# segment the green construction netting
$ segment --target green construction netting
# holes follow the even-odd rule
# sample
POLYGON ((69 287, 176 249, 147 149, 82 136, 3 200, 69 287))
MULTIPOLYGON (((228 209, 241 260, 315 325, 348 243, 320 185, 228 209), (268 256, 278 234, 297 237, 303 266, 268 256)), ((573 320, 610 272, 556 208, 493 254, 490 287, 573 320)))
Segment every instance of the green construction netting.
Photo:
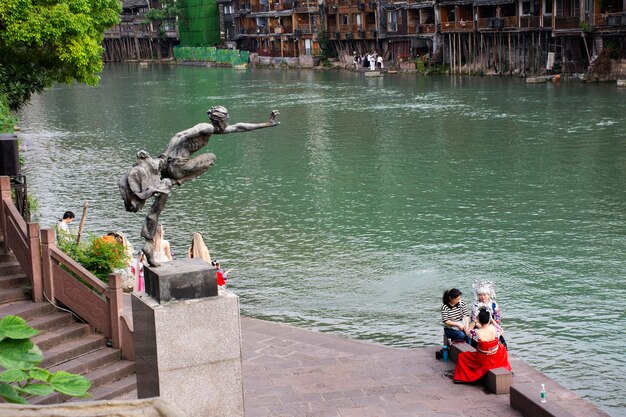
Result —
POLYGON ((220 44, 219 11, 216 0, 182 0, 178 3, 183 15, 179 23, 180 44, 183 46, 203 46, 220 44))
POLYGON ((218 49, 214 47, 194 47, 176 46, 174 49, 174 56, 177 61, 197 61, 206 62, 229 63, 232 65, 246 64, 249 60, 249 52, 245 51, 226 49, 218 49))

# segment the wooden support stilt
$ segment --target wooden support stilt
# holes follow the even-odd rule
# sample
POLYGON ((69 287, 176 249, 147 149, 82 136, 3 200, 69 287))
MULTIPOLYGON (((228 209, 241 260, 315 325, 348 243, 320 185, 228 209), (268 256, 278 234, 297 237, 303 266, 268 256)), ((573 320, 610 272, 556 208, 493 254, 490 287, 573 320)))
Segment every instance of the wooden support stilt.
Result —
POLYGON ((512 60, 513 56, 513 52, 511 42, 511 34, 509 31, 508 38, 508 55, 509 61, 508 66, 509 74, 511 74, 513 70, 513 64, 512 60))

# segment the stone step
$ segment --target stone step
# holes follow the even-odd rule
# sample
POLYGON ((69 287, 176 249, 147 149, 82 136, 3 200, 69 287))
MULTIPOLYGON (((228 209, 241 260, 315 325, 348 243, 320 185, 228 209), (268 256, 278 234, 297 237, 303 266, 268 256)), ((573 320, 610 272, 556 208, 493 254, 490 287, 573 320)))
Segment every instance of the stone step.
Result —
MULTIPOLYGON (((0 253, 0 262, 15 261, 17 260, 13 254, 7 254, 7 253, 3 251, 1 252, 0 253)), ((2 246, 3 242, 4 241, 0 240, 0 246, 2 246)))
POLYGON ((31 289, 27 287, 17 287, 11 288, 0 289, 0 304, 10 303, 15 301, 28 300, 31 298, 31 289))
POLYGON ((119 401, 133 400, 137 400, 138 399, 137 395, 137 390, 136 388, 132 390, 119 396, 114 398, 114 400, 119 401))
POLYGON ((54 311, 41 316, 37 316, 31 319, 27 320, 28 324, 32 327, 38 330, 43 331, 52 330, 63 326, 71 323, 75 323, 76 321, 75 317, 71 313, 54 311))
POLYGON ((58 365, 48 368, 52 372, 56 372, 62 370, 70 373, 79 374, 85 374, 92 370, 106 366, 120 360, 121 355, 118 349, 103 347, 103 348, 96 350, 68 361, 58 365))
POLYGON ((23 286, 25 287, 29 285, 28 278, 26 274, 20 272, 18 273, 14 273, 10 274, 0 275, 0 289, 13 288, 23 286))
POLYGON ((40 302, 36 303, 31 301, 20 301, 0 306, 0 317, 3 317, 7 315, 16 315, 21 317, 27 321, 46 314, 49 314, 56 311, 55 307, 51 304, 47 302, 40 302))
POLYGON ((90 326, 83 323, 70 323, 56 329, 43 332, 33 337, 32 340, 42 351, 45 351, 68 340, 80 338, 90 334, 90 326))
POLYGON ((135 376, 135 362, 123 360, 120 360, 110 365, 96 369, 84 375, 93 383, 93 388, 105 386, 129 376, 135 376))
POLYGON ((100 387, 91 390, 92 397, 84 399, 80 398, 74 398, 70 400, 71 402, 80 401, 91 401, 108 400, 122 396, 136 389, 137 383, 136 374, 132 374, 110 384, 100 387))
MULTIPOLYGON (((134 362, 126 361, 117 361, 105 366, 94 370, 83 375, 92 382, 92 387, 89 392, 92 392, 96 389, 106 386, 124 378, 134 374, 135 370, 135 366, 134 362)), ((60 393, 54 393, 45 397, 35 397, 29 398, 29 403, 38 405, 62 403, 72 399, 70 397, 60 393)))
POLYGON ((105 346, 106 340, 104 336, 92 334, 79 339, 68 341, 43 352, 44 359, 40 366, 43 368, 48 368, 70 360, 78 356, 88 353, 105 346))
POLYGON ((8 260, 4 261, 0 261, 0 276, 13 274, 22 273, 24 272, 20 263, 16 260, 8 260))

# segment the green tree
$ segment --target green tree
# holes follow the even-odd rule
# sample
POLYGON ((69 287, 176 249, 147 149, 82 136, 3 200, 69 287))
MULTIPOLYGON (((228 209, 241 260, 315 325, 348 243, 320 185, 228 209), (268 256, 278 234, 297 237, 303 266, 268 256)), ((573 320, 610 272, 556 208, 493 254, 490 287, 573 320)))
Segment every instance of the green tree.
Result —
POLYGON ((74 80, 94 86, 99 80, 98 73, 102 70, 103 32, 108 28, 118 23, 122 3, 118 0, 1 0, 0 5, 0 95, 5 95, 10 108, 15 111, 28 101, 33 93, 40 93, 56 82, 70 83, 74 80))

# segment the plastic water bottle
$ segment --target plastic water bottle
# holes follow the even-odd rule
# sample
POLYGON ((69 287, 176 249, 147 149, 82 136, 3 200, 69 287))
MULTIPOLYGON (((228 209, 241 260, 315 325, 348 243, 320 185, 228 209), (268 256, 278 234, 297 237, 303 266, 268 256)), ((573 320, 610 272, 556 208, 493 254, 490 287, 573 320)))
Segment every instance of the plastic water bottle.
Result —
POLYGON ((448 360, 448 355, 449 355, 448 351, 448 347, 447 345, 442 347, 442 360, 445 362, 449 361, 448 360))
POLYGON ((546 403, 547 399, 547 394, 545 388, 545 384, 543 384, 541 385, 540 398, 542 403, 546 403))

